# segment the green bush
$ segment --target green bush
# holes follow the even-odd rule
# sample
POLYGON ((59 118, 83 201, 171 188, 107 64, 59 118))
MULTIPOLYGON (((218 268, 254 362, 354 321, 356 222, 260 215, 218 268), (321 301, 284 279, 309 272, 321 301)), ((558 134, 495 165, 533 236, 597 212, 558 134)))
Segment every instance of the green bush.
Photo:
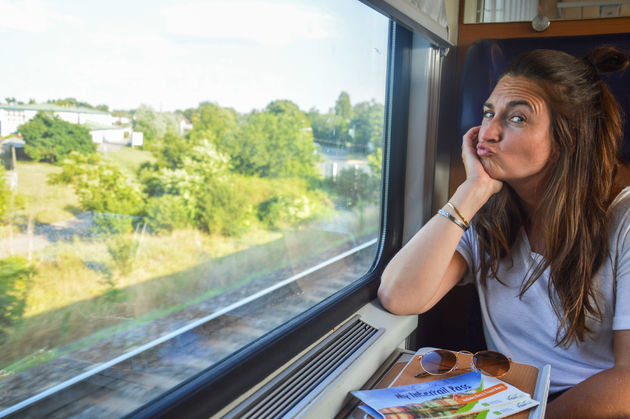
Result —
POLYGON ((376 203, 379 195, 379 179, 358 168, 348 168, 340 171, 336 178, 328 181, 330 187, 337 196, 337 202, 340 207, 349 209, 371 203, 376 203))
MULTIPOLYGON (((114 265, 120 273, 120 274, 125 275, 129 274, 132 270, 138 245, 138 241, 133 238, 126 235, 117 235, 110 238, 107 242, 107 248, 114 265)), ((112 286, 109 290, 114 289, 112 286)))
POLYGON ((124 234, 132 232, 134 229, 133 223, 134 217, 116 214, 94 214, 93 219, 92 232, 98 235, 106 235, 104 236, 124 234))
POLYGON ((170 195, 165 195, 158 197, 154 197, 149 199, 146 212, 147 212, 146 218, 147 226, 154 232, 158 233, 167 232, 186 227, 190 223, 189 211, 182 199, 176 196, 170 195))
POLYGON ((296 225, 302 222, 310 220, 317 217, 325 209, 327 202, 327 198, 322 192, 318 191, 309 190, 304 179, 293 178, 291 179, 278 179, 273 181, 273 195, 264 201, 259 203, 257 207, 257 215, 261 222, 269 228, 283 228, 296 225))
POLYGON ((4 218, 8 211, 11 200, 11 196, 13 193, 10 189, 7 181, 6 172, 3 166, 0 163, 0 219, 4 219, 4 218))
POLYGON ((33 119, 17 128, 22 135, 26 144, 24 149, 26 154, 34 160, 40 161, 43 160, 53 163, 60 162, 72 152, 78 152, 82 154, 88 154, 96 152, 96 144, 93 143, 89 129, 83 126, 67 122, 54 115, 50 115, 40 111, 33 119))
POLYGON ((230 236, 236 236, 243 233, 251 224, 252 219, 251 212, 251 206, 247 197, 235 184, 227 181, 216 181, 205 190, 199 201, 199 222, 201 227, 211 233, 218 233, 230 236))
POLYGON ((144 211, 144 203, 142 194, 138 185, 126 177, 119 166, 103 161, 100 156, 95 154, 86 156, 73 152, 61 163, 62 169, 60 173, 51 175, 49 182, 53 183, 71 184, 74 188, 83 210, 104 213, 134 215, 138 215, 144 211))
POLYGON ((0 260, 0 345, 6 339, 7 329, 20 321, 24 313, 29 285, 29 280, 35 271, 28 261, 20 257, 14 256, 0 260))

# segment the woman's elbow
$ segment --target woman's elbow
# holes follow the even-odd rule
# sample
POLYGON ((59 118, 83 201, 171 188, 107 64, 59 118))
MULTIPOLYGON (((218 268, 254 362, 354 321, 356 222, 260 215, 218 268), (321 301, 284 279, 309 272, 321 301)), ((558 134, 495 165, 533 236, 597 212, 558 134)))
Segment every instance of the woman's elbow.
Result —
POLYGON ((396 297, 393 287, 388 286, 382 278, 377 294, 378 299, 382 306, 389 312, 393 314, 399 315, 408 314, 401 310, 400 304, 396 304, 399 303, 400 299, 396 297))

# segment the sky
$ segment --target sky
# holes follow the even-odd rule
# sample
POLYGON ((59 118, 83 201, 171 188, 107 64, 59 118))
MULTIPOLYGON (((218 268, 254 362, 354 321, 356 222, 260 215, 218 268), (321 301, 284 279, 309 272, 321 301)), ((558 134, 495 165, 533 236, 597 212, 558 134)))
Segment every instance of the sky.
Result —
POLYGON ((130 110, 144 103, 159 111, 170 111, 195 107, 202 101, 208 101, 243 112, 264 108, 271 100, 290 99, 305 111, 314 107, 325 113, 332 106, 342 90, 348 92, 353 104, 371 99, 384 104, 388 23, 385 17, 356 0, 106 0, 0 0, 0 36, 2 40, 0 75, 0 103, 10 96, 27 103, 32 98, 38 103, 51 99, 71 97, 94 105, 105 104, 112 110, 130 110))

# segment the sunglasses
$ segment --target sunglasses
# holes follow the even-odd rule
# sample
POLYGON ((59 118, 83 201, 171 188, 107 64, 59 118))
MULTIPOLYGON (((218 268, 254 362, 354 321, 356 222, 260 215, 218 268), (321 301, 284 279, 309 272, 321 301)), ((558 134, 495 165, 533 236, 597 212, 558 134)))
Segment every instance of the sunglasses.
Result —
POLYGON ((499 352, 484 350, 474 354, 468 351, 463 351, 455 352, 448 350, 438 349, 419 355, 420 365, 423 370, 414 377, 420 377, 424 375, 441 375, 449 373, 455 370, 458 366, 458 354, 466 354, 472 357, 471 364, 471 368, 484 374, 494 377, 501 377, 509 371, 512 360, 499 352))

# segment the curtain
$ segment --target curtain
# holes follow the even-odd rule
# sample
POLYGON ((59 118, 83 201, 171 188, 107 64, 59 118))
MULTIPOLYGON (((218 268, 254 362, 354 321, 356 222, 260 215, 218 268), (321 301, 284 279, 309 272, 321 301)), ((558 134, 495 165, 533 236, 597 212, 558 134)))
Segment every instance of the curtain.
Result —
POLYGON ((453 46, 448 41, 448 31, 445 0, 360 0, 412 30, 421 34, 438 46, 443 47, 453 46))

